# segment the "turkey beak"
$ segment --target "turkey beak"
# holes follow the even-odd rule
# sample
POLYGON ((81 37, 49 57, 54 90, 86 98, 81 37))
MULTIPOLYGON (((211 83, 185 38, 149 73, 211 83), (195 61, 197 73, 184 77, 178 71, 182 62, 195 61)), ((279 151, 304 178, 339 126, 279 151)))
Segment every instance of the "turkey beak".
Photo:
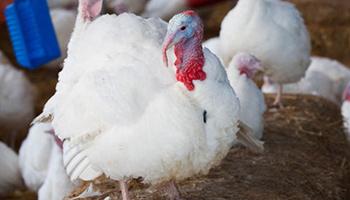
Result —
POLYGON ((174 39, 175 39, 175 33, 167 33, 167 34, 163 43, 163 47, 162 51, 163 57, 163 61, 166 67, 168 67, 168 63, 167 50, 171 48, 171 47, 175 45, 175 43, 176 43, 174 39))

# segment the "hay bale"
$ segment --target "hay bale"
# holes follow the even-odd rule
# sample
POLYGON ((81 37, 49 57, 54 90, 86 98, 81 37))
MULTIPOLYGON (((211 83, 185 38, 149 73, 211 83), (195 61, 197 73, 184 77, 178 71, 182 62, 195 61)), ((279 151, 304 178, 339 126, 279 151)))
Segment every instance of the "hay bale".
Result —
MULTIPOLYGON (((265 116, 266 124, 264 137, 266 152, 262 155, 256 155, 251 153, 246 149, 242 147, 233 148, 223 162, 206 176, 193 178, 180 183, 180 189, 186 199, 196 200, 209 199, 264 200, 299 200, 316 199, 333 200, 350 199, 349 193, 350 185, 350 162, 349 151, 342 125, 342 120, 339 108, 332 103, 319 97, 296 95, 285 95, 283 99, 286 107, 280 111, 272 110, 268 111, 265 116)), ((134 199, 166 199, 161 194, 146 192, 147 186, 132 183, 130 188, 134 199)), ((96 188, 100 188, 102 193, 109 195, 114 199, 118 199, 119 193, 114 191, 118 190, 117 183, 106 179, 100 179, 96 188)), ((272 103, 273 96, 267 96, 267 102, 272 103)), ((93 200, 102 198, 89 198, 93 200)))

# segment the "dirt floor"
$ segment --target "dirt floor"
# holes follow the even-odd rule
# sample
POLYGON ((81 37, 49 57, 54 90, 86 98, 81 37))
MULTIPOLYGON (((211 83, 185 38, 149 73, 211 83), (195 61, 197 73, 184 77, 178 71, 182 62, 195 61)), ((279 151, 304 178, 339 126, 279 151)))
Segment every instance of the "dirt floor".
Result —
MULTIPOLYGON (((264 138, 266 151, 263 155, 255 155, 241 147, 234 148, 220 166, 212 170, 208 176, 194 178, 180 183, 180 189, 186 199, 202 200, 206 199, 215 200, 231 199, 242 200, 341 200, 350 199, 350 152, 344 135, 339 108, 331 103, 317 97, 286 95, 284 99, 286 107, 279 111, 271 110, 265 114, 266 125, 264 138)), ((350 65, 350 0, 292 0, 302 12, 309 29, 313 45, 313 54, 331 57, 350 65)), ((41 69, 33 71, 24 70, 30 80, 38 89, 38 97, 36 103, 36 113, 39 114, 48 98, 54 93, 58 70, 41 69)), ((201 9, 200 13, 206 24, 205 38, 218 35, 221 20, 234 5, 234 1, 228 1, 213 7, 201 9)), ((14 61, 13 55, 6 31, 6 27, 3 23, 0 27, 0 49, 14 61)), ((132 194, 140 199, 164 199, 160 194, 144 192, 144 186, 132 183, 132 194)), ((35 194, 27 191, 17 191, 4 199, 19 200, 36 199, 35 194)), ((98 185, 106 191, 114 189, 115 184, 107 181, 109 183, 101 182, 98 185)), ((272 98, 268 96, 267 99, 271 104, 272 98)), ((25 131, 19 141, 26 135, 25 131)), ((111 195, 118 196, 118 192, 111 195)))

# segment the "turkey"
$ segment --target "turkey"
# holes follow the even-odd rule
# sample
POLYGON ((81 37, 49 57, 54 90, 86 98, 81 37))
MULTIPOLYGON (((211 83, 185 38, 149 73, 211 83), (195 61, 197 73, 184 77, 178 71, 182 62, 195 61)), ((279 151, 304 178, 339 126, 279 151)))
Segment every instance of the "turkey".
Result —
POLYGON ((332 81, 332 87, 333 93, 335 93, 334 99, 339 103, 337 104, 341 104, 343 92, 346 88, 347 84, 350 80, 350 71, 348 67, 335 60, 329 59, 331 58, 317 57, 312 57, 312 62, 310 66, 310 70, 313 71, 321 73, 327 77, 332 81))
POLYGON ((15 190, 16 189, 21 188, 24 186, 23 185, 19 168, 18 161, 18 157, 16 153, 2 142, 0 142, 0 196, 6 194, 15 190))
POLYGON ((30 123, 34 116, 34 105, 35 89, 26 77, 24 73, 19 70, 14 68, 3 54, 0 51, 0 125, 2 133, 7 133, 2 136, 10 146, 14 146, 15 139, 17 134, 23 129, 28 127, 30 123))
POLYGON ((56 8, 50 10, 51 17, 58 41, 61 53, 61 57, 45 65, 50 68, 61 68, 62 66, 63 61, 66 56, 67 48, 68 43, 75 24, 76 12, 74 11, 60 8, 56 8))
POLYGON ((45 180, 44 181, 38 192, 38 200, 48 200, 46 199, 55 200, 61 200, 69 194, 74 189, 74 185, 72 181, 71 181, 66 173, 65 169, 63 165, 63 158, 62 149, 59 144, 58 146, 55 142, 52 146, 49 163, 45 180))
POLYGON ((36 123, 29 131, 27 138, 22 143, 19 153, 19 165, 25 184, 30 190, 38 192, 38 199, 43 200, 47 199, 54 200, 61 200, 70 192, 73 187, 72 183, 66 173, 64 169, 62 157, 62 151, 60 147, 59 142, 52 133, 52 126, 48 123, 36 123))
POLYGON ((34 191, 38 191, 44 181, 46 176, 50 158, 51 151, 53 144, 52 134, 45 133, 53 128, 47 123, 38 123, 30 128, 27 138, 23 142, 20 148, 19 153, 19 164, 23 178, 25 183, 28 188, 34 191))
POLYGON ((230 62, 234 55, 239 52, 247 52, 257 57, 262 63, 264 69, 264 73, 273 81, 279 84, 277 93, 274 105, 281 106, 282 84, 297 82, 303 77, 310 63, 310 39, 302 18, 296 8, 289 2, 278 0, 239 0, 235 8, 228 13, 221 24, 220 39, 220 55, 226 65, 230 62))
MULTIPOLYGON (((306 72, 305 77, 296 83, 288 84, 284 87, 284 91, 288 93, 296 93, 309 94, 314 95, 321 96, 339 105, 341 104, 342 100, 342 95, 346 85, 349 80, 350 82, 350 70, 346 69, 348 68, 337 61, 326 58, 316 57, 312 57, 312 61, 310 66, 306 72)), ((278 87, 273 83, 274 82, 265 77, 264 82, 262 89, 264 93, 276 93, 278 87)))
POLYGON ((55 95, 46 104, 43 113, 33 122, 44 121, 51 121, 54 129, 60 139, 64 141, 63 148, 63 159, 66 170, 71 179, 92 180, 103 174, 119 182, 123 199, 129 199, 127 183, 128 179, 143 177, 143 182, 153 184, 168 183, 171 197, 176 199, 179 195, 173 182, 198 174, 205 174, 222 160, 228 152, 238 131, 239 102, 229 84, 226 73, 216 56, 206 49, 201 48, 203 25, 197 14, 190 10, 177 15, 169 22, 168 30, 165 23, 159 19, 143 19, 132 14, 106 15, 98 17, 102 4, 102 0, 81 0, 75 29, 68 47, 68 56, 60 73, 55 95), (166 67, 172 60, 176 57, 175 66, 166 67), (166 53, 174 46, 175 53, 166 53))
POLYGON ((346 135, 348 140, 350 141, 350 82, 349 82, 346 87, 344 91, 343 98, 343 103, 341 109, 341 111, 343 118, 346 135))
POLYGON ((264 124, 263 119, 263 115, 266 109, 265 101, 263 94, 251 78, 254 77, 255 72, 262 69, 260 62, 253 56, 249 54, 243 53, 237 53, 234 57, 229 65, 227 69, 227 73, 230 83, 237 95, 239 99, 241 108, 240 111, 240 120, 250 127, 253 131, 254 135, 258 140, 262 138, 264 124))

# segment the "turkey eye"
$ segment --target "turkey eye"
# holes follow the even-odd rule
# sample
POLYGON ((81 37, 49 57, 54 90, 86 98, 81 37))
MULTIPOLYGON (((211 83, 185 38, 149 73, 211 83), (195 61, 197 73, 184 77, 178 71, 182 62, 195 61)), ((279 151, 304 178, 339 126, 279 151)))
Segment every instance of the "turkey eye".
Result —
POLYGON ((181 31, 182 29, 182 31, 186 29, 186 26, 182 26, 180 29, 181 31))

